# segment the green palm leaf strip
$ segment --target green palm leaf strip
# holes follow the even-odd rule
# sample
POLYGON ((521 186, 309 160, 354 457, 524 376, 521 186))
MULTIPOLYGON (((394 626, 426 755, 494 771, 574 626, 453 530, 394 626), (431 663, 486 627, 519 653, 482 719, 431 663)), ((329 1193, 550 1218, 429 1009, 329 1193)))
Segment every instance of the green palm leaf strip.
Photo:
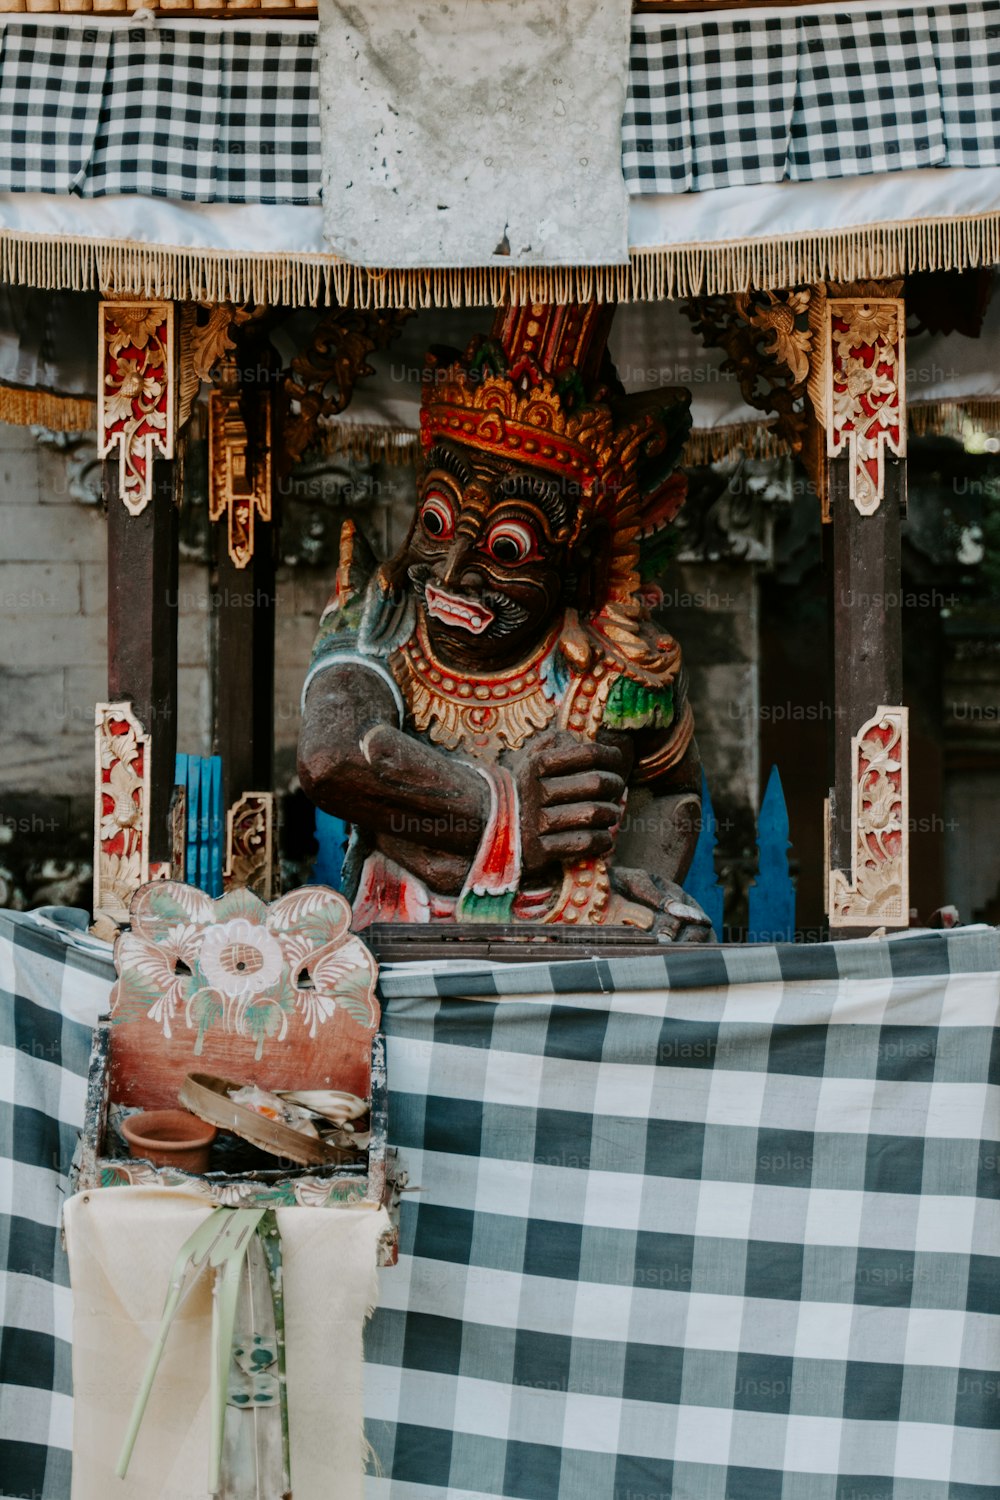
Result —
POLYGON ((291 1494, 290 1469, 290 1455, 286 1366, 285 1321, 283 1283, 283 1264, 281 1240, 275 1210, 268 1209, 258 1231, 265 1254, 270 1282, 273 1302, 279 1388, 279 1402, 282 1442, 283 1484, 282 1494, 291 1494))

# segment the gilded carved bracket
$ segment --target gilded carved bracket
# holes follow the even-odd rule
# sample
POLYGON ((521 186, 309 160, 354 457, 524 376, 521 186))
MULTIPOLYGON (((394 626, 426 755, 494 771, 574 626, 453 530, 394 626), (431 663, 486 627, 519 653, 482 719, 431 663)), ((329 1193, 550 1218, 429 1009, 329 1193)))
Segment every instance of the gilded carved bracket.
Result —
POLYGON ((850 460, 849 496, 861 515, 876 512, 885 494, 885 452, 901 457, 906 455, 905 306, 900 283, 876 283, 821 290, 813 301, 814 356, 809 384, 811 403, 826 437, 826 457, 835 458, 846 452, 850 460))
POLYGON ((865 926, 908 927, 909 914, 908 708, 881 705, 852 738, 852 788, 851 833, 852 866, 850 876, 838 869, 829 870, 828 913, 830 928, 865 926))
POLYGON ((180 310, 180 326, 178 372, 178 430, 182 429, 189 418, 203 381, 213 380, 237 347, 230 333, 255 316, 250 310, 228 303, 210 304, 182 303, 180 310))
POLYGON ((228 550, 235 568, 244 569, 253 557, 256 520, 269 521, 272 516, 271 483, 271 395, 261 387, 245 396, 240 372, 235 332, 246 324, 259 321, 268 310, 261 305, 254 309, 224 304, 184 304, 180 314, 179 398, 179 426, 187 422, 203 381, 212 381, 215 387, 208 398, 209 516, 214 523, 226 518, 228 550))
POLYGON ((765 292, 736 293, 692 301, 683 307, 705 342, 723 349, 727 356, 721 369, 736 376, 744 400, 755 409, 775 415, 771 429, 803 463, 822 501, 824 519, 828 519, 827 460, 848 453, 851 462, 850 497, 862 515, 876 511, 885 491, 885 454, 906 455, 905 351, 905 310, 901 282, 876 281, 765 292))
POLYGON ((209 515, 214 523, 226 517, 229 556, 237 569, 244 569, 253 558, 256 520, 267 522, 272 519, 271 480, 271 398, 267 391, 258 392, 253 435, 249 432, 244 410, 244 399, 240 390, 215 390, 209 398, 209 515))
POLYGON ((99 342, 98 449, 103 460, 117 449, 119 456, 119 493, 130 514, 140 514, 152 496, 154 455, 169 459, 174 455, 175 414, 173 333, 174 311, 171 301, 103 301, 100 305, 99 342))
POLYGON ((366 311, 337 308, 326 313, 319 319, 307 347, 293 359, 284 383, 289 405, 283 433, 283 461, 289 466, 299 461, 308 448, 318 440, 322 423, 342 412, 348 406, 357 380, 375 373, 368 361, 368 354, 387 347, 399 334, 405 321, 413 314, 408 310, 383 309, 366 311))

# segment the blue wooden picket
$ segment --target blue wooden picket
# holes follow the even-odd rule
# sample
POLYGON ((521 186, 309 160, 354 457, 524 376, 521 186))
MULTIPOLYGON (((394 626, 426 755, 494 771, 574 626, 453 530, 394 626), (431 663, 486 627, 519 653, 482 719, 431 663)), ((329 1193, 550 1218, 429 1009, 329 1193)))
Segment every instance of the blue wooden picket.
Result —
POLYGON ((758 818, 757 836, 758 872, 748 891, 748 924, 747 941, 764 943, 793 942, 795 938, 795 891, 789 871, 787 852, 790 846, 788 813, 777 767, 772 766, 758 818))
POLYGON ((222 795, 221 760, 220 756, 200 757, 178 753, 175 762, 175 784, 185 789, 186 804, 185 855, 185 881, 214 897, 223 895, 223 872, 225 852, 225 820, 222 795))
POLYGON ((343 820, 316 808, 315 819, 315 834, 318 846, 318 852, 309 883, 326 885, 336 890, 340 890, 347 835, 347 825, 343 820))
POLYGON ((723 919, 724 891, 717 878, 714 860, 716 840, 716 821, 706 778, 702 772, 702 786, 701 828, 692 863, 684 882, 684 889, 702 908, 710 918, 717 940, 723 941, 723 919))

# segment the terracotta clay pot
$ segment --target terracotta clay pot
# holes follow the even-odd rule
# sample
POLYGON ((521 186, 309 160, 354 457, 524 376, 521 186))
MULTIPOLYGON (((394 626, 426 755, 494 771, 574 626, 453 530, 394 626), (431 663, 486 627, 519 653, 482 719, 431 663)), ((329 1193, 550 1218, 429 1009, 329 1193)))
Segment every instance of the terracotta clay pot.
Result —
POLYGON ((192 1173, 203 1173, 207 1170, 211 1146, 217 1134, 216 1127, 206 1124, 187 1111, 178 1108, 143 1112, 126 1118, 121 1127, 133 1157, 145 1159, 160 1167, 173 1167, 192 1173))

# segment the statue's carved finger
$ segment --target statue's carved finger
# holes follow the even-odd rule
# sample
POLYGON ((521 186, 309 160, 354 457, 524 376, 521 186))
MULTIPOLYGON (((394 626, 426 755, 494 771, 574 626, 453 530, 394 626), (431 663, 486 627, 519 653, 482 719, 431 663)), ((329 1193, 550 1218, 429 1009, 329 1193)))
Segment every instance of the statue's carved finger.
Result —
POLYGON ((550 859, 566 860, 575 858, 596 857, 610 852, 613 842, 610 831, 601 829, 558 832, 539 835, 538 842, 540 847, 550 859))
POLYGON ((620 807, 612 802, 586 802, 562 804, 541 809, 538 819, 538 832, 544 834, 580 829, 612 828, 620 819, 620 807))
POLYGON ((579 742, 566 735, 544 747, 533 759, 537 769, 543 775, 565 775, 574 773, 605 770, 624 775, 627 771, 627 762, 624 753, 616 746, 593 742, 579 742))
POLYGON ((547 806, 564 803, 591 802, 611 802, 620 804, 624 794, 625 782, 623 777, 611 771, 590 771, 562 776, 546 775, 541 782, 541 796, 543 804, 547 806))

